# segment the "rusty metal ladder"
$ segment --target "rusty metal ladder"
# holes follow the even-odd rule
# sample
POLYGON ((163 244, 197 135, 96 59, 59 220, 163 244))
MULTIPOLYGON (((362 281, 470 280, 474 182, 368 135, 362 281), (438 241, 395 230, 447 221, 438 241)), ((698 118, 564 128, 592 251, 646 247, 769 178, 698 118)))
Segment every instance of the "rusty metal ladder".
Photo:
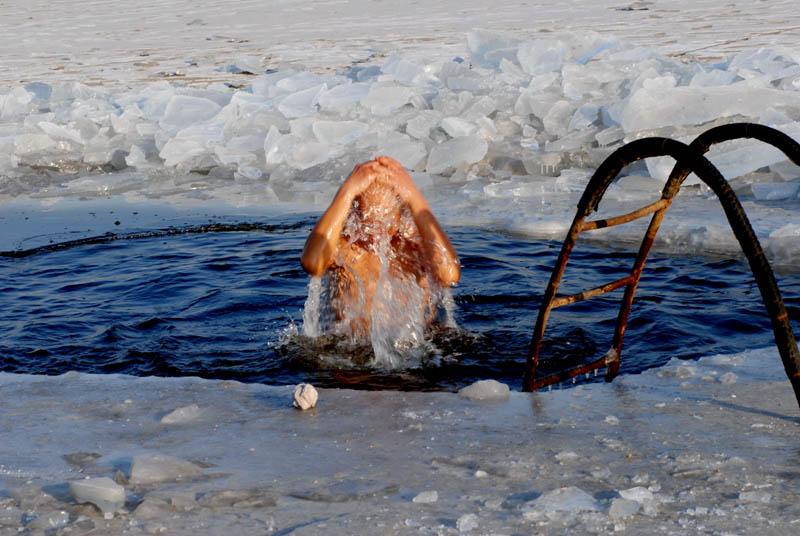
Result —
POLYGON ((776 342, 786 371, 800 406, 800 355, 780 293, 772 271, 741 205, 731 187, 716 168, 703 155, 713 144, 740 138, 753 138, 774 146, 796 164, 800 165, 800 145, 780 131, 761 125, 749 123, 734 123, 713 128, 700 135, 689 145, 667 138, 645 138, 628 143, 611 154, 594 173, 578 204, 577 212, 563 244, 543 298, 530 344, 523 384, 524 391, 530 391, 606 367, 606 381, 611 381, 618 373, 623 340, 631 305, 648 255, 665 214, 689 173, 694 172, 718 197, 731 227, 749 262, 771 320, 776 342), (551 310, 622 288, 626 287, 617 319, 611 348, 598 359, 537 378, 536 371, 546 324, 551 310), (568 296, 560 296, 556 294, 571 252, 581 232, 624 224, 651 214, 653 215, 629 275, 615 281, 568 296), (591 221, 585 221, 595 211, 606 190, 625 166, 638 160, 659 156, 670 156, 677 160, 658 201, 624 215, 591 221))

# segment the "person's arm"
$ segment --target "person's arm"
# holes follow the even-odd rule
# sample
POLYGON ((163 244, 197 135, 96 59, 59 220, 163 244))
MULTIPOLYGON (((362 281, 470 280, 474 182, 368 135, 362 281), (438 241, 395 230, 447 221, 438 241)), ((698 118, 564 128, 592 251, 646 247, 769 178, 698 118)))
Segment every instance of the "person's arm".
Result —
POLYGON ((438 222, 425 199, 401 164, 390 158, 383 156, 375 159, 380 163, 393 171, 394 180, 392 185, 408 206, 422 238, 426 256, 435 277, 439 283, 448 286, 456 285, 460 278, 460 262, 453 246, 448 237, 438 222))
POLYGON ((374 165, 375 161, 357 165, 341 186, 330 206, 322 216, 312 231, 305 244, 301 259, 301 265, 306 272, 313 276, 321 276, 331 264, 339 243, 340 237, 345 220, 351 208, 354 199, 360 193, 375 179, 374 165))

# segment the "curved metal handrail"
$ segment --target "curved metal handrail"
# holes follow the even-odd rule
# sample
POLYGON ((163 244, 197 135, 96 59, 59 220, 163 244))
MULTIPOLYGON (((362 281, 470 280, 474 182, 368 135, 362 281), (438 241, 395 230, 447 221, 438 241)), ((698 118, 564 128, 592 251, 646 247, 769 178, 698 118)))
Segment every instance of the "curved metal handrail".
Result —
POLYGON ((720 200, 727 218, 751 266, 771 320, 781 358, 800 405, 800 354, 773 273, 739 201, 729 184, 714 166, 702 154, 713 144, 737 138, 754 138, 777 147, 794 162, 800 165, 800 146, 792 138, 770 127, 748 123, 735 123, 713 128, 701 134, 689 145, 666 138, 646 138, 631 142, 618 149, 603 162, 592 177, 578 204, 578 210, 563 245, 544 296, 531 342, 522 389, 529 391, 597 368, 606 367, 608 382, 618 373, 620 353, 629 311, 646 258, 665 213, 689 173, 693 172, 711 188, 720 200), (622 286, 626 287, 617 321, 612 348, 598 360, 536 380, 535 373, 545 326, 552 308, 584 299, 622 286), (556 298, 556 293, 571 251, 580 232, 627 222, 651 213, 653 216, 630 275, 616 282, 565 298, 556 298), (661 200, 624 216, 591 222, 584 221, 596 209, 606 190, 624 167, 636 161, 654 156, 671 156, 677 161, 662 192, 661 200))

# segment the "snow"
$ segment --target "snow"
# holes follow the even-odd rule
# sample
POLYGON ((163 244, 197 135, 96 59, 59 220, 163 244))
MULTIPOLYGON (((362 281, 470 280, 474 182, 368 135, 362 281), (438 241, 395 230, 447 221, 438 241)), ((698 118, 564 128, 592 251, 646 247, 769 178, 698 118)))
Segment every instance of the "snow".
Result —
MULTIPOLYGON (((441 0, 412 5, 314 0, 265 4, 257 0, 115 3, 36 0, 4 6, 0 68, 0 220, 3 250, 83 235, 160 225, 165 216, 222 207, 219 213, 320 213, 353 165, 379 153, 397 157, 409 170, 445 226, 471 225, 540 238, 562 238, 589 174, 615 147, 642 136, 665 135, 688 142, 711 125, 740 120, 763 122, 800 139, 800 23, 791 0, 738 4, 734 10, 713 0, 621 4, 615 1, 533 2, 486 7, 486 2, 441 0), (136 221, 103 227, 86 215, 96 206, 137 208, 136 221)), ((794 533, 800 518, 796 484, 797 406, 774 349, 711 357, 601 384, 532 394, 502 392, 490 405, 451 393, 323 391, 314 412, 293 411, 290 389, 217 381, 67 374, 55 377, 0 374, 0 532, 65 530, 71 533, 393 533, 414 529, 429 533, 651 533, 794 533), (112 499, 99 508, 82 502, 94 492, 112 499)), ((708 152, 738 193, 771 262, 794 267, 800 257, 798 224, 800 170, 776 151, 754 142, 730 142, 708 152)), ((714 197, 690 179, 668 214, 655 245, 670 252, 734 255, 739 250, 714 197)), ((600 213, 618 214, 651 202, 673 165, 667 158, 635 166, 609 190, 600 213)), ((641 225, 600 232, 594 240, 617 244, 640 240, 641 225)))

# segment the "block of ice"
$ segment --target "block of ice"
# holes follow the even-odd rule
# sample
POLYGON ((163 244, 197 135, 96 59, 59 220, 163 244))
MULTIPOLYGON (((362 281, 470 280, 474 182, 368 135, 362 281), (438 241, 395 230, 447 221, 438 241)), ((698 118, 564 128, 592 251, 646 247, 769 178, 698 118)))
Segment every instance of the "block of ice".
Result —
POLYGON ((773 107, 800 110, 800 93, 766 88, 754 88, 735 85, 714 88, 698 87, 641 88, 633 93, 621 113, 621 125, 627 133, 670 126, 699 125, 724 117, 738 115, 746 117, 758 117, 767 102, 773 107))
POLYGON ((564 62, 570 54, 570 48, 564 41, 540 39, 536 40, 523 42, 519 47, 517 51, 517 59, 523 70, 530 75, 538 75, 554 71, 560 70, 564 62))
POLYGON ((357 104, 369 94, 371 86, 369 83, 357 82, 358 83, 344 84, 335 86, 321 93, 318 98, 318 102, 321 109, 326 110, 339 110, 357 104))
POLYGON ((381 69, 384 74, 389 74, 396 80, 404 84, 411 84, 416 77, 424 72, 423 67, 399 56, 392 56, 381 69))
POLYGON ((753 196, 758 200, 768 201, 791 200, 796 199, 800 190, 800 182, 785 182, 781 183, 756 183, 752 184, 753 196))
POLYGON ((467 34, 467 46, 469 53, 471 62, 476 66, 485 67, 498 67, 503 59, 507 61, 516 59, 516 52, 518 44, 518 40, 510 38, 505 34, 483 30, 473 30, 467 34))
POLYGON ((459 532, 468 532, 473 530, 477 528, 479 524, 478 521, 478 516, 475 514, 464 514, 457 519, 456 526, 459 532))
POLYGON ((68 512, 61 510, 56 510, 54 511, 44 512, 40 514, 26 525, 26 529, 31 529, 35 530, 48 531, 64 527, 69 524, 70 516, 68 512))
POLYGON ((641 503, 653 500, 654 498, 653 492, 642 486, 638 486, 624 490, 620 490, 619 493, 622 498, 634 501, 641 503))
POLYGON ((180 480, 201 474, 203 470, 197 465, 188 461, 167 455, 157 454, 141 454, 134 456, 131 469, 130 482, 133 484, 147 484, 175 480, 180 480))
POLYGON ((202 416, 203 412, 199 406, 195 404, 192 404, 188 406, 178 408, 165 415, 161 418, 160 422, 164 424, 181 424, 191 422, 202 416))
POLYGON ((588 127, 598 121, 599 107, 594 104, 588 103, 579 106, 570 120, 567 130, 569 131, 582 130, 588 127))
POLYGON ((434 490, 420 492, 420 493, 413 497, 412 502, 417 503, 434 503, 438 501, 438 492, 434 490))
POLYGON ((726 86, 730 84, 738 77, 736 73, 728 70, 716 69, 705 70, 700 69, 692 78, 688 86, 697 87, 703 87, 726 86))
POLYGON ((429 174, 439 174, 449 169, 478 162, 484 158, 488 150, 488 143, 482 138, 473 135, 456 138, 451 139, 433 147, 429 155, 426 169, 429 174))
POLYGON ((479 380, 468 386, 463 388, 458 391, 459 395, 470 400, 496 402, 502 402, 508 400, 510 396, 510 391, 509 386, 495 380, 489 380, 479 380))
POLYGON ((576 109, 573 103, 565 100, 556 101, 542 119, 543 124, 546 132, 558 136, 562 136, 566 134, 571 121, 576 109))
POLYGON ((467 136, 476 132, 477 126, 473 123, 459 117, 445 117, 440 124, 441 128, 451 137, 467 136))
POLYGON ((621 498, 617 498, 612 500, 609 511, 609 516, 614 520, 621 519, 635 515, 641 507, 641 505, 638 501, 621 498))
POLYGON ((32 102, 34 98, 34 94, 22 87, 18 86, 13 89, 9 92, 5 94, 0 94, 0 119, 7 120, 11 120, 19 118, 31 111, 32 111, 32 102))
POLYGON ((309 116, 315 112, 317 107, 319 95, 328 87, 323 83, 289 94, 280 101, 277 107, 280 112, 287 118, 292 118, 309 116))
POLYGON ((184 128, 190 125, 210 119, 216 115, 222 108, 219 104, 206 98, 183 95, 173 95, 168 101, 164 110, 164 114, 160 122, 163 128, 176 131, 184 128))
POLYGON ((417 169, 427 155, 427 150, 422 142, 410 139, 408 136, 397 132, 389 132, 384 136, 380 137, 375 147, 376 154, 382 154, 390 156, 400 162, 406 169, 413 170, 417 169))
POLYGON ((381 85, 373 84, 369 92, 361 101, 361 105, 377 116, 384 116, 389 115, 398 109, 410 102, 415 93, 411 88, 402 86, 392 85, 381 85))
POLYGON ((355 140, 368 131, 369 126, 365 123, 357 121, 343 121, 315 120, 311 127, 314 135, 319 142, 323 143, 332 144, 345 145, 355 140))
POLYGON ((125 489, 108 477, 102 477, 70 481, 69 486, 70 494, 74 497, 77 502, 82 503, 89 502, 95 505, 107 516, 112 515, 120 509, 125 504, 125 489))
POLYGON ((771 493, 761 490, 754 491, 742 492, 738 494, 739 501, 753 503, 751 502, 769 503, 772 497, 771 493))
POLYGON ((299 142, 293 145, 291 149, 286 155, 286 163, 298 170, 303 170, 325 162, 337 154, 329 144, 312 141, 307 142, 299 142))
POLYGON ((428 139, 430 135, 430 131, 437 126, 438 126, 443 116, 441 112, 434 110, 421 110, 418 114, 406 122, 406 133, 411 136, 418 139, 428 139))
POLYGON ((207 148, 203 143, 191 139, 173 138, 168 141, 158 155, 164 160, 164 165, 168 167, 174 167, 187 162, 207 152, 207 148))
POLYGON ((316 74, 306 71, 302 71, 283 77, 276 81, 274 86, 282 92, 289 93, 294 93, 319 86, 324 84, 323 80, 316 74))
POLYGON ((548 512, 568 512, 591 511, 601 511, 600 505, 592 496, 574 485, 549 491, 536 499, 528 502, 523 505, 523 512, 529 512, 537 510, 548 512))

